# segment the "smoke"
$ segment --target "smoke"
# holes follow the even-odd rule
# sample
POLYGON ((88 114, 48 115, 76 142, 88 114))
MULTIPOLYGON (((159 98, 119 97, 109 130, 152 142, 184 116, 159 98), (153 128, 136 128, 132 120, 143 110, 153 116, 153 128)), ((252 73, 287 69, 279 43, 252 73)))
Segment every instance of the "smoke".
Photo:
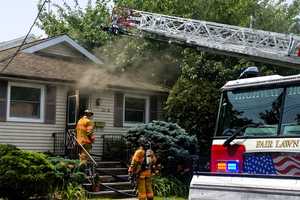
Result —
POLYGON ((92 69, 87 69, 82 73, 81 77, 77 83, 77 85, 79 88, 90 89, 92 90, 97 89, 106 89, 109 84, 113 81, 114 77, 104 69, 98 68, 90 68, 92 69))
MULTIPOLYGON (((99 48, 94 51, 95 55, 103 60, 105 64, 101 67, 104 69, 111 75, 116 75, 124 79, 129 78, 133 78, 137 80, 144 81, 152 83, 163 83, 170 80, 176 80, 180 71, 178 59, 174 56, 174 52, 177 52, 175 47, 167 43, 163 43, 159 45, 164 48, 159 49, 157 45, 155 47, 155 43, 145 39, 137 37, 128 37, 124 36, 115 39, 107 43, 108 44, 99 48), (156 48, 156 51, 152 50, 156 48)), ((104 80, 110 80, 109 76, 104 78, 104 80)))

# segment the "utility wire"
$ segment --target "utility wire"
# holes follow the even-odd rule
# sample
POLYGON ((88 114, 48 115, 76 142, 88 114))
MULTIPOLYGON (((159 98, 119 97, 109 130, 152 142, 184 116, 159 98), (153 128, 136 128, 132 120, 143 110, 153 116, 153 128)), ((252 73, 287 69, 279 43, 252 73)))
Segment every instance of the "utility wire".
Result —
POLYGON ((0 73, 3 73, 14 59, 17 55, 21 49, 24 45, 31 31, 39 17, 39 16, 42 11, 44 6, 48 0, 44 0, 44 1, 41 7, 40 8, 38 13, 36 17, 27 34, 21 44, 18 48, 16 52, 13 55, 5 66, 1 69, 0 73))

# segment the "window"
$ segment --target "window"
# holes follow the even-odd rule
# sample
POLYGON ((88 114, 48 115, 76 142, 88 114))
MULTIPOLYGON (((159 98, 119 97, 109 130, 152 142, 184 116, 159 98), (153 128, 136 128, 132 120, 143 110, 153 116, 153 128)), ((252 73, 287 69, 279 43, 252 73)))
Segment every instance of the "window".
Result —
POLYGON ((44 86, 40 85, 19 83, 8 83, 8 90, 7 117, 8 121, 13 121, 36 122, 44 122, 44 106, 45 94, 45 90, 44 86))
POLYGON ((127 125, 141 123, 147 123, 149 120, 149 97, 131 96, 126 95, 124 99, 124 121, 125 127, 127 123, 127 125))
POLYGON ((299 86, 297 87, 288 87, 287 89, 285 101, 284 105, 284 109, 282 121, 282 126, 281 130, 284 135, 300 135, 300 88, 299 86))
POLYGON ((220 121, 218 129, 218 135, 224 135, 232 133, 228 130, 236 130, 242 127, 245 127, 244 132, 241 132, 241 135, 248 136, 272 136, 277 135, 277 132, 279 124, 283 93, 283 88, 276 88, 274 89, 255 90, 241 91, 231 91, 225 92, 222 100, 222 104, 220 112, 220 121), (250 127, 251 124, 257 125, 259 127, 250 127))

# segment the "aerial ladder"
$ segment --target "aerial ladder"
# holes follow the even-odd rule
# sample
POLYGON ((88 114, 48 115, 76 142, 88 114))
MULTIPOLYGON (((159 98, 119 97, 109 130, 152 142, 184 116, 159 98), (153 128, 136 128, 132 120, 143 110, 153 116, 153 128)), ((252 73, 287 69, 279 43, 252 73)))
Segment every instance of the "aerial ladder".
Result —
MULTIPOLYGON (((139 35, 148 38, 153 38, 159 40, 163 40, 170 43, 179 43, 188 46, 194 47, 200 50, 212 53, 236 57, 243 57, 252 61, 298 69, 300 68, 300 37, 292 34, 285 34, 254 29, 211 22, 176 17, 124 8, 115 8, 113 12, 111 32, 116 34, 123 33, 130 35, 139 35)), ((194 175, 190 185, 189 199, 206 199, 216 200, 219 199, 227 200, 236 199, 273 199, 300 200, 300 181, 299 177, 287 177, 244 174, 219 174, 215 171, 210 171, 213 173, 198 173, 194 175)), ((230 148, 231 143, 237 135, 233 134, 231 137, 227 138, 225 143, 218 145, 224 148, 230 148)), ((285 79, 271 76, 260 79, 262 82, 275 79, 278 80, 285 79)), ((296 80, 299 76, 290 78, 296 80)), ((255 148, 255 146, 251 143, 250 147, 255 148)), ((234 160, 235 165, 240 161, 234 160)), ((294 151, 300 152, 300 148, 294 151)), ((250 80, 244 80, 245 83, 250 80)))
POLYGON ((252 61, 292 68, 300 69, 300 37, 292 34, 285 34, 243 27, 211 22, 177 17, 160 14, 122 8, 115 8, 113 12, 112 23, 112 29, 115 33, 124 32, 127 34, 134 34, 146 37, 152 37, 165 40, 170 43, 181 43, 187 46, 191 46, 203 51, 224 55, 236 57, 243 57, 252 61))

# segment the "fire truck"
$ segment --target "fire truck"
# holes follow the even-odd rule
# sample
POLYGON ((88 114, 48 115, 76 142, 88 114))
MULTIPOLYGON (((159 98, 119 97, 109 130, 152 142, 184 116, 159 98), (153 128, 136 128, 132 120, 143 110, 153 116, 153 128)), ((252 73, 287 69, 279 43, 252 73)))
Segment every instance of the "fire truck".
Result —
MULTIPOLYGON (((210 173, 196 172, 191 182, 190 187, 189 199, 221 200, 234 199, 280 199, 293 200, 300 199, 300 75, 286 76, 273 75, 238 79, 227 82, 222 88, 216 129, 211 149, 210 173)), ((299 69, 300 65, 300 37, 296 35, 271 32, 242 27, 197 20, 176 17, 128 9, 114 9, 112 30, 116 34, 120 32, 147 37, 159 38, 169 42, 175 42, 194 47, 202 51, 237 57, 243 57, 258 62, 299 69)))

